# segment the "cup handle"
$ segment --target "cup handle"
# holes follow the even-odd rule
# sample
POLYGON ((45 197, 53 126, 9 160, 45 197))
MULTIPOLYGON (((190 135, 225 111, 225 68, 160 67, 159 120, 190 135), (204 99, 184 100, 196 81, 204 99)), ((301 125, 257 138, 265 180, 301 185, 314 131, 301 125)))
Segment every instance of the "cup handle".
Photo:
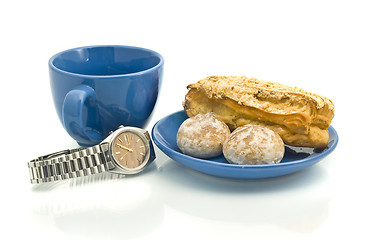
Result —
MULTIPOLYGON (((96 104, 96 97, 94 89, 85 85, 81 85, 76 87, 67 93, 63 102, 62 115, 63 123, 64 127, 70 136, 74 138, 78 143, 80 145, 85 146, 89 146, 94 145, 100 143, 103 139, 103 135, 98 131, 92 128, 87 127, 87 119, 84 118, 84 112, 88 113, 94 109, 96 104)), ((90 114, 85 115, 85 118, 90 114)))

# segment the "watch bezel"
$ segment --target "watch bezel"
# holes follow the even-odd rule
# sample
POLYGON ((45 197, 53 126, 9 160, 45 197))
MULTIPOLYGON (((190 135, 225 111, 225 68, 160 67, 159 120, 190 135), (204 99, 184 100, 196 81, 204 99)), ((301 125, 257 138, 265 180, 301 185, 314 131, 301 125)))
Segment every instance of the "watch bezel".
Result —
POLYGON ((150 158, 150 145, 149 140, 145 135, 146 130, 134 127, 121 127, 113 133, 109 143, 109 147, 108 151, 111 159, 115 166, 117 167, 119 171, 115 171, 115 169, 112 170, 112 172, 122 173, 127 174, 135 174, 141 172, 145 167, 148 163, 150 158), (146 152, 146 155, 141 165, 135 168, 126 168, 120 165, 116 159, 115 158, 113 152, 113 144, 116 138, 124 132, 131 132, 135 134, 140 138, 141 138, 144 144, 146 152))

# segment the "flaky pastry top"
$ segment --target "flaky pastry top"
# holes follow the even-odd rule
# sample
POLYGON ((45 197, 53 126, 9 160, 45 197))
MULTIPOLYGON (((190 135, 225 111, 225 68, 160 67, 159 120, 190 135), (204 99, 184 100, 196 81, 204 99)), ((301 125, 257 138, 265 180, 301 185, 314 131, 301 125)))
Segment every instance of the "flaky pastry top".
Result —
MULTIPOLYGON (((228 98, 237 102, 241 105, 259 107, 257 108, 269 110, 271 103, 286 102, 289 106, 290 102, 297 103, 299 102, 303 104, 312 103, 310 104, 318 110, 325 108, 333 114, 334 110, 334 105, 331 100, 323 96, 309 92, 297 87, 291 87, 278 83, 265 81, 254 78, 249 78, 245 76, 210 76, 187 86, 188 89, 196 88, 197 89, 202 89, 209 98, 223 99, 228 98)), ((280 111, 279 109, 270 109, 274 112, 280 111)), ((285 109, 280 110, 285 112, 285 109)))

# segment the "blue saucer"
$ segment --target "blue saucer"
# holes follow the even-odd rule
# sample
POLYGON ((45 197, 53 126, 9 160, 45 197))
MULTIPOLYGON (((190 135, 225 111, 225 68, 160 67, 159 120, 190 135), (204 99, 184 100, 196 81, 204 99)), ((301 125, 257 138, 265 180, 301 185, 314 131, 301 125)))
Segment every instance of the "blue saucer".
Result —
POLYGON ((226 159, 222 155, 218 157, 209 159, 200 159, 183 154, 177 146, 176 137, 178 129, 182 122, 188 118, 183 109, 170 115, 162 119, 155 124, 152 130, 152 137, 155 144, 168 156, 172 159, 194 170, 213 176, 232 179, 243 179, 247 180, 252 179, 260 179, 277 177, 297 172, 317 163, 330 153, 336 148, 338 141, 338 136, 336 131, 331 125, 328 129, 329 133, 329 143, 327 148, 319 152, 311 148, 302 148, 286 146, 284 157, 281 162, 277 164, 261 165, 237 165, 228 163, 226 159))

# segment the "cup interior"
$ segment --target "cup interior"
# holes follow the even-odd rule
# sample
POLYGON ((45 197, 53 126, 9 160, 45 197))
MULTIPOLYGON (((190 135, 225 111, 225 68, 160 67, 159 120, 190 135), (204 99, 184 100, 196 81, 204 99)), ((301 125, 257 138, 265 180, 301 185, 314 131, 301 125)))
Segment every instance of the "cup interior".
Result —
POLYGON ((138 73, 155 67, 161 63, 161 57, 156 52, 146 49, 124 46, 94 46, 90 47, 85 47, 68 50, 55 55, 50 61, 51 66, 63 71, 76 74, 100 76, 109 75, 108 76, 138 73))

